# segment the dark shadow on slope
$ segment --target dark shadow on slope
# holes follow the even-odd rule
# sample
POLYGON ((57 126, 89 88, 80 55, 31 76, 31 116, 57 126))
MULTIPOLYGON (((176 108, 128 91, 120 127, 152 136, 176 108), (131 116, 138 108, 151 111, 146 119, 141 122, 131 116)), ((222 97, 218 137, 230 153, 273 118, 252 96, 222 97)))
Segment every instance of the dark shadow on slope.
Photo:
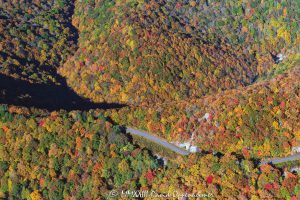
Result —
POLYGON ((0 6, 0 28, 3 29, 0 33, 3 40, 0 45, 2 48, 0 54, 0 60, 6 63, 0 63, 0 71, 7 75, 37 82, 52 81, 52 78, 59 82, 61 77, 57 74, 56 69, 69 59, 67 58, 76 52, 78 43, 79 33, 77 29, 72 23, 72 17, 75 11, 75 1, 71 0, 60 2, 66 5, 62 6, 58 6, 60 3, 51 3, 43 2, 39 5, 25 1, 15 6, 19 9, 13 9, 15 8, 13 3, 5 1, 0 6), (47 13, 47 17, 42 20, 41 23, 34 23, 35 16, 28 19, 24 17, 24 13, 27 13, 27 10, 34 10, 38 13, 43 13, 41 16, 37 13, 37 17, 42 17, 47 13), (47 60, 42 62, 39 58, 43 54, 39 53, 41 49, 45 50, 45 48, 39 47, 38 43, 42 41, 47 47, 47 60), (57 33, 55 37, 48 26, 44 27, 42 22, 48 24, 54 22, 59 24, 55 30, 57 33), (60 31, 63 32, 67 29, 68 35, 63 35, 63 38, 60 37, 60 31), (16 26, 16 30, 14 29, 14 34, 11 33, 11 27, 13 27, 16 26), (13 14, 10 9, 16 10, 18 14, 13 14), (47 81, 47 77, 53 77, 47 81), (39 30, 43 30, 42 34, 39 30))
MULTIPOLYGON (((86 99, 81 97, 68 87, 66 80, 57 73, 56 69, 63 61, 59 56, 56 65, 49 63, 41 63, 37 60, 36 55, 25 52, 23 56, 17 55, 14 49, 7 45, 7 49, 2 50, 0 53, 1 60, 15 60, 20 65, 16 66, 12 62, 7 70, 0 72, 0 103, 19 106, 34 107, 51 111, 63 109, 68 111, 73 110, 106 109, 117 109, 126 106, 122 104, 94 103, 86 99), (37 76, 48 75, 54 78, 58 84, 50 83, 41 83, 44 81, 40 81, 41 77, 37 80, 29 78, 33 73, 37 76), (34 84, 24 80, 31 80, 34 84), (18 79, 11 78, 16 76, 18 79)), ((71 24, 71 18, 74 13, 74 1, 69 1, 68 8, 67 6, 64 15, 68 20, 64 21, 64 27, 69 29, 71 33, 67 39, 70 45, 68 50, 71 54, 75 52, 77 48, 77 45, 74 46, 70 44, 77 44, 79 35, 77 29, 71 24)), ((12 21, 17 20, 12 17, 12 21)), ((0 18, 8 18, 2 16, 0 18)))
POLYGON ((8 76, 0 74, 0 103, 5 104, 12 104, 18 106, 34 107, 51 111, 63 109, 68 111, 73 110, 77 110, 102 109, 117 109, 127 106, 123 104, 111 103, 94 103, 88 100, 83 98, 78 95, 68 87, 64 79, 61 79, 61 85, 49 84, 32 84, 26 81, 14 79, 8 76))

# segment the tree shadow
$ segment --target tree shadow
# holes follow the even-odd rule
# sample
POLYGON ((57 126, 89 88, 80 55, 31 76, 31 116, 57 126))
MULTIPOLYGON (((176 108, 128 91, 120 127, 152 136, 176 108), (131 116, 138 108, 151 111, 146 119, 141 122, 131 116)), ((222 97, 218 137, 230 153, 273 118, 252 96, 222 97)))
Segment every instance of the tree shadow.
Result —
POLYGON ((126 106, 125 104, 111 103, 94 103, 87 99, 81 97, 69 88, 64 78, 60 78, 60 85, 50 84, 29 83, 29 82, 18 79, 15 79, 5 75, 0 74, 0 103, 7 104, 12 104, 18 106, 34 107, 51 111, 63 109, 68 111, 73 110, 77 110, 102 109, 117 109, 122 108, 126 106))

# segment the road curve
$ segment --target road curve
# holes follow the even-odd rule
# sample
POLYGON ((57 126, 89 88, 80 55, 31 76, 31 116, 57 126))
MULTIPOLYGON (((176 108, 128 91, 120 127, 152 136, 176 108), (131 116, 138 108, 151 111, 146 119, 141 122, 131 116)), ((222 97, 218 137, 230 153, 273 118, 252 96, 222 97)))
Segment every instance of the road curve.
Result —
POLYGON ((158 144, 161 145, 166 148, 179 154, 184 155, 189 155, 189 152, 174 145, 170 143, 163 139, 156 136, 154 136, 144 131, 141 131, 133 128, 127 127, 126 130, 126 132, 131 134, 140 136, 158 144))
MULTIPOLYGON (((126 131, 127 133, 140 136, 158 144, 170 150, 182 155, 188 155, 191 153, 170 143, 163 139, 153 135, 147 132, 132 128, 128 127, 127 126, 126 131)), ((277 164, 285 162, 299 160, 300 158, 300 154, 295 154, 297 155, 293 155, 281 158, 273 158, 262 160, 260 163, 260 165, 267 164, 277 164)))
POLYGON ((274 158, 262 160, 260 164, 261 165, 269 163, 273 164, 277 164, 285 162, 299 160, 300 158, 300 154, 295 154, 297 155, 293 155, 281 158, 274 158))

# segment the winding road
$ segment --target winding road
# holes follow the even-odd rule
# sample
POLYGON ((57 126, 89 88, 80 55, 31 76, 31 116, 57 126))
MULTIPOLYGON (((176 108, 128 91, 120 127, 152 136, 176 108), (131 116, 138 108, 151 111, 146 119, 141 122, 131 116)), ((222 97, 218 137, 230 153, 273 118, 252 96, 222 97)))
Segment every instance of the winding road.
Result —
POLYGON ((178 147, 173 144, 170 143, 163 139, 153 135, 144 131, 141 131, 133 128, 127 127, 126 130, 126 132, 131 134, 140 136, 158 144, 170 150, 182 155, 188 155, 191 153, 187 151, 178 147))
MULTIPOLYGON (((138 130, 134 128, 127 127, 126 130, 127 133, 139 136, 145 138, 162 146, 181 155, 189 155, 190 153, 190 152, 176 146, 159 137, 144 131, 138 130)), ((281 158, 273 158, 262 160, 259 165, 267 164, 269 163, 273 164, 277 164, 292 161, 299 160, 300 158, 300 154, 295 154, 297 155, 293 155, 281 158)))

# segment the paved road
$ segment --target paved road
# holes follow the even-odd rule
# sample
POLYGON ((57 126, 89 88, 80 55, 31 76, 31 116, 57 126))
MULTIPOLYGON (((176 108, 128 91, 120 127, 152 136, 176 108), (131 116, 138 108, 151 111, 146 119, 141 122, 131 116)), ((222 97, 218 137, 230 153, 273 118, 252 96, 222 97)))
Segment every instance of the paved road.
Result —
POLYGON ((275 158, 263 160, 261 161, 260 165, 266 164, 268 163, 277 164, 285 162, 299 160, 300 158, 300 154, 295 154, 297 155, 293 155, 281 158, 275 158))
POLYGON ((182 155, 188 155, 189 153, 189 152, 174 145, 170 143, 169 143, 165 140, 156 136, 154 136, 144 131, 141 131, 133 128, 127 127, 126 130, 126 132, 134 135, 137 135, 152 141, 165 147, 166 148, 175 152, 182 155))
MULTIPOLYGON (((137 135, 152 141, 164 147, 177 153, 183 155, 187 155, 191 153, 174 145, 161 138, 158 137, 144 131, 141 131, 133 128, 127 127, 126 130, 126 132, 134 135, 137 135)), ((266 159, 261 161, 260 164, 261 165, 269 163, 276 164, 291 161, 299 160, 300 158, 300 154, 295 154, 297 155, 293 155, 281 158, 276 158, 266 159)))

